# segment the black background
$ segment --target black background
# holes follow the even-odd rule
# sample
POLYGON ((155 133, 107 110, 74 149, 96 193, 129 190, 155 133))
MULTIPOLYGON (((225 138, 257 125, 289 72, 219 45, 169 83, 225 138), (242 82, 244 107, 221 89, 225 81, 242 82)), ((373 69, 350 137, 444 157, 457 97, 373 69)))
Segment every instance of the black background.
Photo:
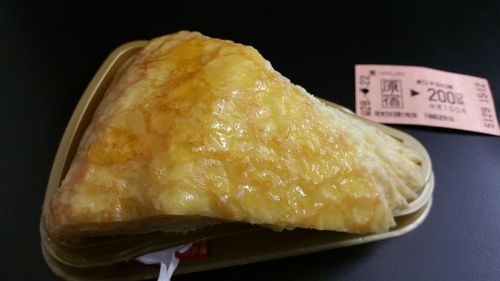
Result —
MULTIPOLYGON (((358 1, 348 5, 310 6, 288 4, 272 7, 270 3, 234 2, 223 5, 195 4, 175 5, 166 0, 155 4, 144 1, 105 3, 62 3, 58 4, 9 2, 0 3, 0 122, 1 126, 0 245, 0 280, 59 280, 45 264, 40 252, 38 226, 44 191, 55 152, 66 124, 83 90, 107 55, 115 48, 128 41, 150 38, 182 29, 199 31, 210 36, 230 39, 256 47, 279 71, 314 94, 337 102, 352 109, 354 105, 354 63, 366 63, 420 65, 488 78, 494 94, 498 111, 500 99, 500 2, 424 1, 378 2, 369 4, 358 1)), ((361 246, 177 277, 174 280, 409 280, 500 280, 500 138, 467 132, 411 126, 400 126, 425 144, 433 160, 436 183, 433 208, 426 222, 416 230, 402 237, 361 246)))

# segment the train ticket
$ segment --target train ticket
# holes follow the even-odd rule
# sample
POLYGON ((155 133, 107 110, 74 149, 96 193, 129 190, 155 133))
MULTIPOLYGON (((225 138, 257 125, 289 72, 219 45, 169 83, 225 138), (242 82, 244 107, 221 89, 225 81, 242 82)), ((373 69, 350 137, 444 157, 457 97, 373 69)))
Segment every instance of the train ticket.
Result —
POLYGON ((373 65, 364 64, 355 66, 355 84, 356 114, 368 119, 383 123, 423 125, 465 130, 500 136, 500 131, 491 89, 486 79, 478 77, 448 72, 424 67, 391 65, 373 65))

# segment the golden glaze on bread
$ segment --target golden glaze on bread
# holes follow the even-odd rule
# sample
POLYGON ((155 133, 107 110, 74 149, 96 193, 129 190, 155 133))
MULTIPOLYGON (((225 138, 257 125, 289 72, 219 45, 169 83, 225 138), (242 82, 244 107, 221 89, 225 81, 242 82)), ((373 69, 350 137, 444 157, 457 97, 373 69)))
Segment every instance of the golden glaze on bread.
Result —
POLYGON ((401 143, 377 129, 341 111, 326 106, 274 70, 255 49, 228 41, 209 38, 198 33, 181 32, 152 40, 116 78, 108 90, 81 142, 76 156, 65 179, 51 203, 47 218, 48 230, 54 238, 88 232, 99 235, 142 232, 156 230, 148 221, 158 222, 158 230, 184 231, 221 221, 240 221, 280 228, 306 228, 360 233, 386 231, 394 222, 392 212, 405 206, 423 184, 423 177, 418 164, 419 156, 401 143), (131 227, 122 227, 131 221, 131 227))

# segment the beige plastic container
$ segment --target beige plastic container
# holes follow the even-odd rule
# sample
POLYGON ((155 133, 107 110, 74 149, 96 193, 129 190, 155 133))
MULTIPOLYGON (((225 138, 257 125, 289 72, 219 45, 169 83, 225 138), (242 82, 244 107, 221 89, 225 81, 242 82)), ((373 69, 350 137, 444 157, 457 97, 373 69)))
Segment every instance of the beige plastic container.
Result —
MULTIPOLYGON (((247 227, 224 236, 199 232, 200 237, 190 236, 194 240, 205 237, 213 237, 209 241, 209 256, 201 259, 182 261, 175 274, 180 274, 256 262, 349 246, 400 236, 416 228, 424 221, 431 207, 434 182, 430 158, 424 147, 415 139, 409 135, 398 130, 367 120, 362 120, 378 127, 388 134, 412 147, 422 155, 423 160, 421 166, 426 177, 426 184, 418 198, 410 203, 409 207, 395 215, 397 225, 387 232, 378 234, 359 235, 327 231, 304 230, 300 229, 291 231, 275 232, 261 227, 247 227)), ((157 277, 160 269, 156 266, 148 266, 132 261, 135 256, 160 249, 169 242, 167 237, 160 233, 155 235, 156 243, 139 251, 131 256, 124 255, 124 261, 106 263, 105 258, 93 265, 75 251, 66 255, 62 254, 47 236, 43 217, 51 198, 59 186, 74 156, 80 140, 107 88, 117 71, 126 65, 127 61, 145 46, 149 41, 135 41, 123 45, 110 54, 90 83, 80 100, 68 124, 58 149, 51 172, 46 192, 40 228, 42 239, 42 250, 47 264, 58 275, 69 280, 137 280, 157 277), (78 260, 86 261, 79 265, 78 260)), ((323 101, 328 105, 338 108, 354 115, 351 111, 331 102, 323 101)))

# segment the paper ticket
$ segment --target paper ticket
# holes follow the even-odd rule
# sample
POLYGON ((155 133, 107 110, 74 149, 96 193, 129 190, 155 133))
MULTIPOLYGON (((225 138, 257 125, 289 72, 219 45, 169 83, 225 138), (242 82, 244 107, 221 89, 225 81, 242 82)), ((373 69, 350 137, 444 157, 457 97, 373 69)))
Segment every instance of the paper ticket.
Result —
POLYGON ((383 123, 410 124, 451 128, 472 131, 500 136, 500 129, 490 88, 487 80, 482 78, 432 69, 424 67, 388 65, 355 65, 356 114, 368 119, 383 123))

